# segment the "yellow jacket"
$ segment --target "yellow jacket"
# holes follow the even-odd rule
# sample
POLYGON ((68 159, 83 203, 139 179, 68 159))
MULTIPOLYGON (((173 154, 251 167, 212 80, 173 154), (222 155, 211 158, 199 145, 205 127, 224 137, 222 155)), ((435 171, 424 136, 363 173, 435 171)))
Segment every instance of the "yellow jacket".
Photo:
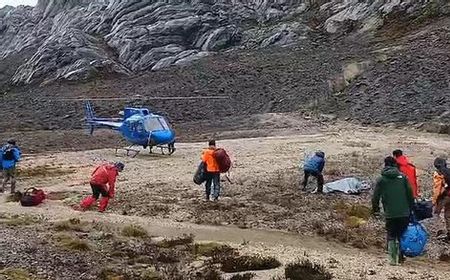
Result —
POLYGON ((435 171, 433 175, 433 192, 432 201, 433 205, 436 205, 437 203, 438 198, 442 195, 445 189, 445 182, 444 175, 441 174, 436 171, 435 171))

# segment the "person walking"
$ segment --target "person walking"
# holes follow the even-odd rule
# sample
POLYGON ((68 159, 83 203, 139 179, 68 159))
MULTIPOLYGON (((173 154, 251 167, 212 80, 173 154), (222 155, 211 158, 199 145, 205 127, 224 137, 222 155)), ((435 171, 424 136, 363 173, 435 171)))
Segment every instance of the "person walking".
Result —
POLYGON ((218 201, 220 193, 220 170, 219 165, 214 155, 216 148, 216 141, 211 139, 208 143, 208 148, 204 149, 202 153, 201 159, 205 166, 206 171, 205 175, 206 179, 205 188, 205 192, 206 196, 205 197, 206 201, 210 201, 211 191, 214 201, 218 201))
POLYGON ((434 208, 434 214, 439 215, 444 209, 444 215, 446 226, 446 232, 447 230, 445 241, 450 243, 450 170, 447 166, 446 160, 442 158, 435 158, 434 165, 436 169, 433 174, 433 192, 432 201, 434 208))
POLYGON ((395 158, 391 157, 387 157, 384 161, 385 166, 376 184, 375 190, 372 199, 372 210, 374 215, 378 216, 380 211, 379 203, 382 202, 386 221, 388 257, 390 265, 398 265, 403 259, 403 255, 400 251, 400 239, 406 230, 408 226, 414 203, 414 199, 412 190, 407 179, 399 170, 395 158))
POLYGON ((398 166, 401 173, 402 173, 406 176, 411 187, 413 192, 414 199, 417 199, 420 195, 420 191, 417 180, 416 167, 410 162, 409 158, 404 155, 402 150, 396 149, 398 150, 393 151, 393 155, 396 160, 398 166))

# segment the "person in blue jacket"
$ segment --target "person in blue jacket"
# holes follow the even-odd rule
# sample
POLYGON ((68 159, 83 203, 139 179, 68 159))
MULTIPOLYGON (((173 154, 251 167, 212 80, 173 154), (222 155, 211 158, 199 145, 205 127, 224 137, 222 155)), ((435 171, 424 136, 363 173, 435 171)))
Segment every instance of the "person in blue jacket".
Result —
POLYGON ((20 149, 16 145, 16 140, 9 140, 6 145, 1 148, 0 152, 1 158, 1 162, 3 173, 3 180, 2 185, 0 189, 0 193, 4 192, 5 189, 8 182, 12 183, 11 184, 11 193, 15 193, 16 181, 16 163, 20 160, 21 154, 20 149))
POLYGON ((304 171, 304 179, 302 183, 303 187, 303 190, 305 190, 310 176, 313 176, 317 178, 318 187, 317 188, 317 193, 322 193, 323 191, 324 179, 322 172, 324 168, 325 164, 325 153, 321 151, 317 151, 313 157, 305 161, 303 169, 304 171))

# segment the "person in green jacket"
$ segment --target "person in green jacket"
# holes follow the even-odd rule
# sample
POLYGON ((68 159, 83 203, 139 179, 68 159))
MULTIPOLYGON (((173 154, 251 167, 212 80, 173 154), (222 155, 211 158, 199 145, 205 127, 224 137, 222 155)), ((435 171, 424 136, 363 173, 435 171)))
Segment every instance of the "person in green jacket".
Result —
POLYGON ((380 208, 379 203, 381 198, 386 220, 388 251, 389 260, 391 265, 398 265, 403 258, 403 254, 400 252, 399 243, 401 237, 406 230, 408 226, 414 202, 412 190, 407 179, 399 170, 396 161, 393 157, 388 157, 384 159, 385 166, 380 177, 377 181, 372 200, 372 210, 375 215, 379 214, 380 208))

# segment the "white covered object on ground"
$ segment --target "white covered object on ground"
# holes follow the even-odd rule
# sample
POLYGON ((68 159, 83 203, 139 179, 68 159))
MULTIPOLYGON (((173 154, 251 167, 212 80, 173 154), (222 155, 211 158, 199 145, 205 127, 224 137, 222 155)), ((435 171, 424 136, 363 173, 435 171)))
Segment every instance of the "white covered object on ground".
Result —
POLYGON ((362 192, 362 191, 370 188, 370 185, 357 179, 358 178, 346 178, 325 184, 323 190, 324 193, 341 192, 348 194, 358 194, 362 192))

